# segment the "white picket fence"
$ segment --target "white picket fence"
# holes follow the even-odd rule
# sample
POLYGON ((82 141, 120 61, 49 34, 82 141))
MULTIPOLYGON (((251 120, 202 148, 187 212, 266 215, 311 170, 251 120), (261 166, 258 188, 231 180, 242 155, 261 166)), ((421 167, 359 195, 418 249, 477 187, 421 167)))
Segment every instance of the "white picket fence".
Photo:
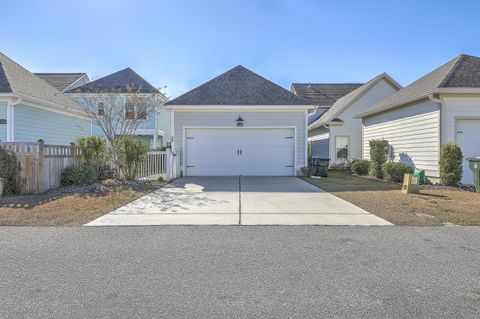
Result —
POLYGON ((167 149, 166 151, 150 151, 147 155, 145 160, 141 163, 137 172, 137 179, 142 180, 152 180, 160 178, 169 181, 176 177, 175 156, 171 149, 167 149))

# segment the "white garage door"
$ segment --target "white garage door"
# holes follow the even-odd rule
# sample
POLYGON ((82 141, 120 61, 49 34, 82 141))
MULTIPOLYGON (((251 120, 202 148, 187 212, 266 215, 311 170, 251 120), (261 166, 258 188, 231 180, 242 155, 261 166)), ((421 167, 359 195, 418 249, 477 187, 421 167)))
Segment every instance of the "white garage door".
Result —
POLYGON ((463 164, 463 171, 462 184, 473 184, 473 176, 468 163, 464 158, 475 157, 480 156, 480 120, 457 120, 457 142, 461 148, 464 157, 463 164))
POLYGON ((288 128, 271 129, 267 128, 229 128, 195 129, 186 129, 185 136, 185 147, 186 151, 185 162, 186 176, 232 176, 236 175, 255 176, 294 176, 294 150, 295 144, 294 129, 288 128))

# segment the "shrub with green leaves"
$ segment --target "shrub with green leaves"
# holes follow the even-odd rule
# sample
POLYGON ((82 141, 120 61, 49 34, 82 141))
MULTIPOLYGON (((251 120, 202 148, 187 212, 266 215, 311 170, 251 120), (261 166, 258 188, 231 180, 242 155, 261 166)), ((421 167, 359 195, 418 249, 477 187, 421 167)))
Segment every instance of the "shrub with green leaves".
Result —
POLYGON ((141 140, 130 136, 126 136, 124 137, 118 138, 115 142, 117 153, 117 158, 119 166, 122 172, 126 179, 134 179, 138 170, 140 163, 144 161, 149 150, 149 146, 141 140))
POLYGON ((70 166, 64 169, 61 173, 61 177, 60 182, 61 186, 80 185, 87 185, 95 183, 97 180, 97 173, 94 167, 86 165, 73 165, 75 166, 70 166))
POLYGON ((81 150, 82 157, 87 165, 95 167, 98 170, 102 166, 106 165, 110 157, 110 153, 108 147, 106 139, 96 136, 84 136, 86 137, 81 137, 76 140, 76 144, 81 150))
POLYGON ((4 149, 3 147, 0 147, 0 179, 3 185, 3 191, 6 195, 18 193, 20 191, 18 183, 19 180, 20 168, 17 161, 16 155, 12 151, 4 149))
POLYGON ((384 140, 371 140, 369 142, 371 163, 370 168, 370 173, 377 178, 383 178, 382 165, 386 162, 387 158, 389 145, 388 141, 384 140))
POLYGON ((462 163, 463 155, 460 146, 452 142, 441 146, 440 155, 440 177, 441 183, 450 186, 458 186, 461 180, 462 176, 462 163))
POLYGON ((411 174, 413 173, 413 169, 411 167, 404 163, 398 162, 387 162, 382 165, 382 169, 383 175, 385 180, 393 182, 402 182, 405 174, 411 174))
POLYGON ((371 162, 367 160, 354 160, 352 164, 351 169, 355 174, 360 175, 366 175, 368 174, 370 170, 370 166, 371 162))

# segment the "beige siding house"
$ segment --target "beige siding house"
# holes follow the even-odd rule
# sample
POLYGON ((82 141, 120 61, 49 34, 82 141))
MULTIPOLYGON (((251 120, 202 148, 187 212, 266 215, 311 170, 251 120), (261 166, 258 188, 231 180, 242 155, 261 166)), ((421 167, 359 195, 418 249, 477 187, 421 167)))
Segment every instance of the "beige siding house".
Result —
MULTIPOLYGON (((465 158, 480 156, 480 58, 466 55, 461 55, 452 60, 361 113, 357 118, 362 118, 363 126, 363 158, 369 159, 369 141, 375 139, 387 139, 392 147, 392 159, 426 171, 427 178, 434 183, 439 181, 439 163, 440 146, 449 142, 457 142, 462 149, 465 158)), ((462 184, 471 184, 473 180, 468 164, 464 159, 462 184)))
POLYGON ((301 168, 307 165, 307 113, 315 107, 302 98, 241 66, 232 69, 188 92, 166 103, 167 108, 172 112, 173 145, 178 158, 178 175, 189 176, 222 176, 249 175, 294 176, 300 174, 301 168))
POLYGON ((343 165, 357 159, 362 159, 362 121, 355 116, 380 101, 390 96, 402 87, 387 74, 384 73, 377 76, 348 94, 337 100, 328 111, 315 121, 308 126, 309 131, 319 133, 308 137, 310 141, 323 141, 328 144, 330 163, 331 166, 343 165))

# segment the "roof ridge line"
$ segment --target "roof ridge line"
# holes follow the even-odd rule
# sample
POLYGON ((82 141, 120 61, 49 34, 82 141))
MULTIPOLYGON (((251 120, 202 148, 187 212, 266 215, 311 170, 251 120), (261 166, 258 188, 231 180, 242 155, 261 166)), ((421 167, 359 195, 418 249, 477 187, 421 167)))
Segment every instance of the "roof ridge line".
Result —
POLYGON ((461 54, 455 58, 452 66, 450 67, 445 76, 440 82, 437 86, 437 88, 439 88, 443 86, 450 78, 450 77, 453 73, 455 69, 456 70, 460 63, 459 64, 460 59, 464 57, 465 55, 463 54, 461 54))

